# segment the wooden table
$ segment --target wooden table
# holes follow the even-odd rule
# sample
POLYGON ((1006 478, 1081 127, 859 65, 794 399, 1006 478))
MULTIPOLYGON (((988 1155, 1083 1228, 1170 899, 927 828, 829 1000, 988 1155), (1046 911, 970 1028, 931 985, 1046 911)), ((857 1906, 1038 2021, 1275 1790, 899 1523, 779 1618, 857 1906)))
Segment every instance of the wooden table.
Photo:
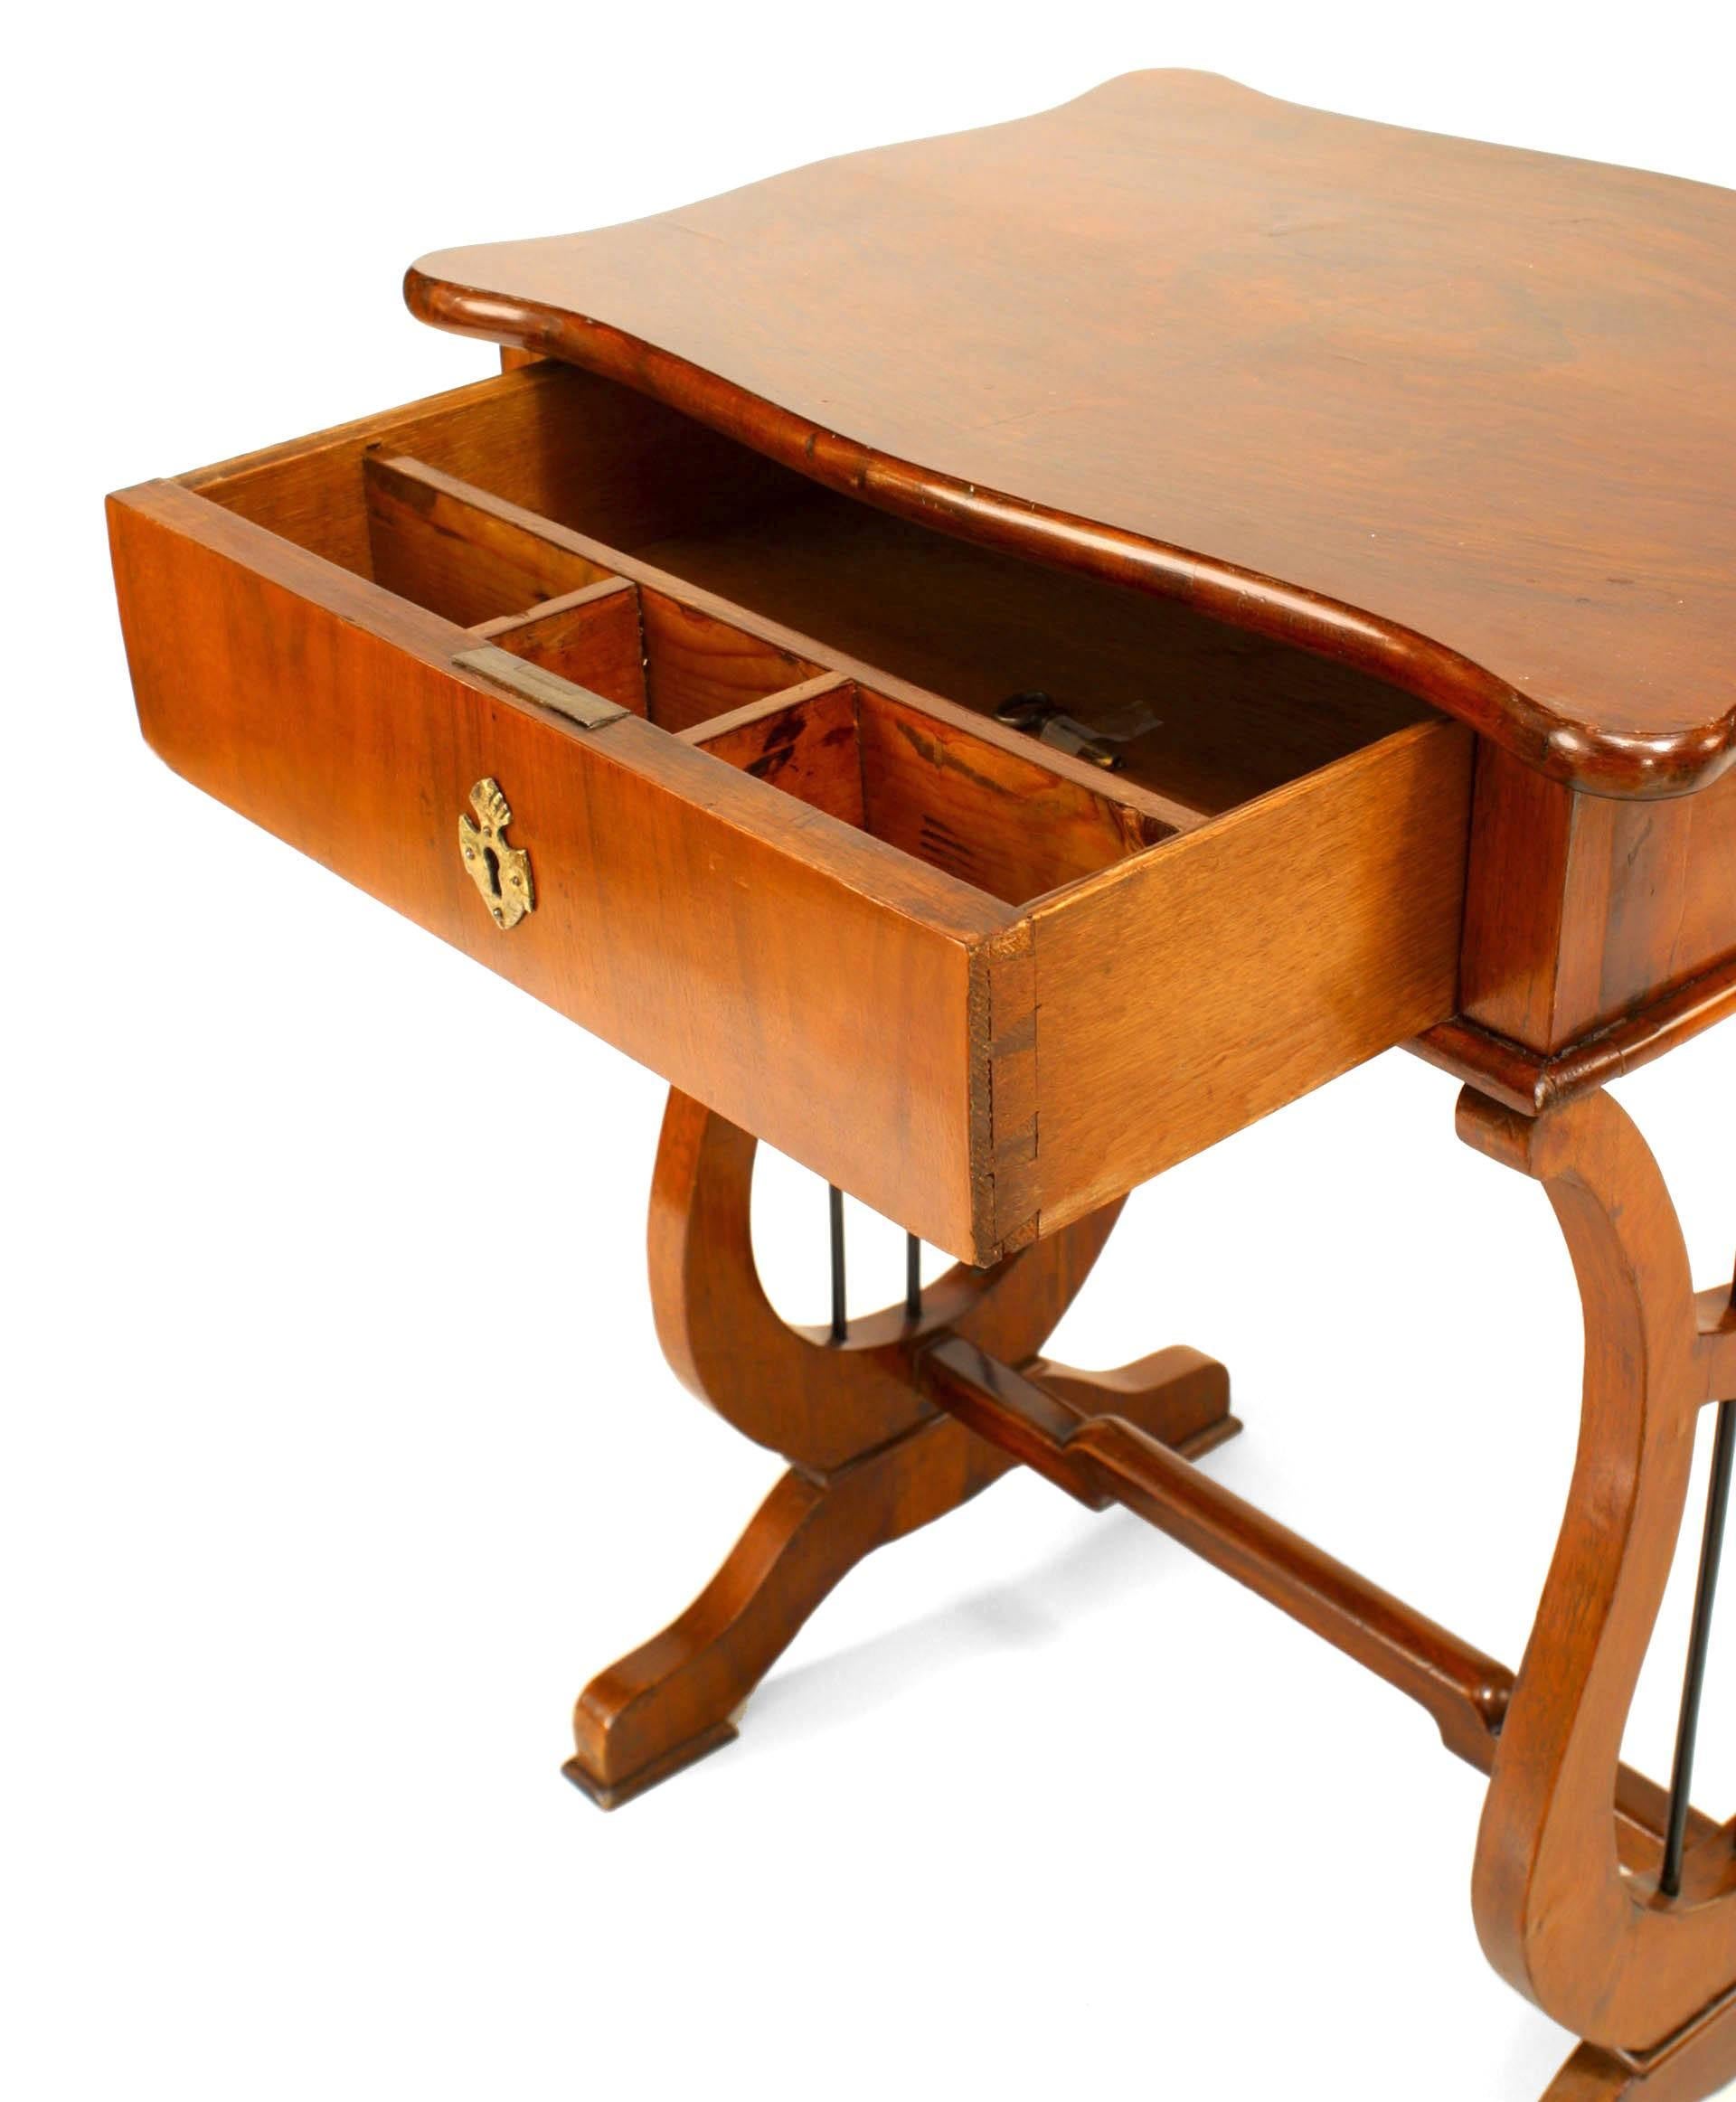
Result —
POLYGON ((837 160, 631 226, 427 258, 406 280, 420 316, 506 346, 499 378, 110 500, 116 575, 143 728, 173 767, 667 1077, 673 1089, 653 1190, 649 1249, 660 1338, 685 1381, 789 1467, 713 1583, 672 1627, 594 1680, 578 1701, 572 1779, 611 1806, 710 1751, 807 1614, 863 1553, 950 1511, 1017 1462, 1090 1504, 1126 1503, 1412 1696, 1490 1783, 1473 1885, 1477 1930, 1500 1973, 1585 2040, 1549 2094, 1686 2102, 1736 2074, 1736 1833, 1689 1807, 1694 1730, 1736 1431, 1736 1288, 1694 1289, 1675 1212, 1642 1137, 1601 1087, 1736 1007, 1736 197, 1695 184, 1322 116, 1196 74, 1143 74, 1029 121, 837 160), (1513 1673, 1222 1489, 1194 1462, 1236 1429, 1224 1368, 1184 1347, 1094 1375, 1040 1354, 1136 1184, 1399 1042, 1463 1077, 1459 1136, 1543 1185, 1574 1257, 1588 1324, 1584 1429, 1561 1539, 1523 1664, 1513 1673), (1698 1411, 1722 1404, 1676 1768, 1666 1789, 1620 1766, 1620 1739, 1684 1516, 1698 1411), (756 1138, 777 1144, 833 1185, 834 1323, 813 1333, 780 1322, 755 1277, 747 1218, 756 1138), (853 1320, 844 1299, 839 1189, 893 1217, 912 1237, 906 1303, 853 1320), (920 1240, 959 1259, 924 1289, 920 1240))

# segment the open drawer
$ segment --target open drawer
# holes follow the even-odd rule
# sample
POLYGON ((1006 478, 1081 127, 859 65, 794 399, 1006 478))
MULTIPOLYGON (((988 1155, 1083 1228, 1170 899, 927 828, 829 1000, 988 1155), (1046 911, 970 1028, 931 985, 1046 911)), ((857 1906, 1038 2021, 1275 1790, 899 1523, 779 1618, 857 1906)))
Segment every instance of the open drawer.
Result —
POLYGON ((909 1229, 964 1259, 987 1263, 1453 1012, 1468 816, 1470 734, 1373 681, 1144 597, 961 545, 838 497, 648 400, 580 372, 542 363, 337 430, 109 500, 123 626, 146 737, 176 770, 909 1229), (995 720, 996 705, 1030 688, 1043 692, 1112 771, 995 720), (474 790, 492 780, 512 813, 495 831, 474 790))

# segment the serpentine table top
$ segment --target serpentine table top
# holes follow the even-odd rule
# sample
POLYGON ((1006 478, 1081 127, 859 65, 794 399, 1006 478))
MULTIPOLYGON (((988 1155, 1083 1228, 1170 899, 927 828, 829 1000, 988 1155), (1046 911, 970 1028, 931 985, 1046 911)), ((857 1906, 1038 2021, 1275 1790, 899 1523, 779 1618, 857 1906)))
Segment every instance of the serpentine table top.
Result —
POLYGON ((1366 669, 1453 714, 1555 778, 1610 796, 1675 796, 1709 784, 1736 754, 1736 194, 1668 177, 1410 131, 1293 106, 1203 73, 1145 72, 1024 121, 837 158, 652 218, 593 232, 448 250, 412 268, 405 293, 425 320, 563 358, 633 384, 835 487, 967 538, 1141 586, 1366 669))

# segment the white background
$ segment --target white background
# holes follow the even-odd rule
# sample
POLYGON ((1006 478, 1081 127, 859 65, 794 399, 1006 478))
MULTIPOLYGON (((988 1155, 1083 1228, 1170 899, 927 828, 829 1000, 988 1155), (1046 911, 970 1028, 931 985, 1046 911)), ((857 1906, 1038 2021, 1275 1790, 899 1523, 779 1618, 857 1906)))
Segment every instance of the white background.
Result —
MULTIPOLYGON (((1535 2096, 1567 2043, 1485 1967, 1467 1902, 1480 1787, 1404 1701, 1127 1516, 1091 1518, 1024 1477, 855 1573, 750 1705, 740 1744, 609 1819, 561 1780, 568 1704, 582 1681, 683 1606, 744 1522, 775 1468, 681 1392, 656 1353, 643 1283, 642 1213, 662 1101, 656 1080, 169 776, 137 741, 107 576, 101 494, 479 376, 489 353, 411 323, 396 287, 421 250, 637 216, 833 152, 1027 113, 1140 64, 1199 65, 1327 108, 1736 183, 1725 10, 1314 5, 778 7, 66 10, 7 88, 7 503, 5 1403, 0 2080, 19 2097, 753 2096, 1535 2096)), ((1249 1430, 1212 1470, 1515 1663, 1558 1522, 1576 1430, 1579 1327, 1568 1262, 1541 1192, 1455 1145, 1450 1080, 1397 1052, 1140 1192, 1057 1350, 1100 1364, 1184 1339, 1231 1361, 1249 1430)), ((1621 1086, 1674 1181, 1703 1283, 1730 1263, 1732 1031, 1621 1086)), ((822 1191, 773 1162, 757 1222, 773 1288, 798 1314, 824 1299, 822 1191)), ((1736 1596, 1714 1653, 1702 1798, 1736 1807, 1736 1596)), ((1629 1744, 1665 1772, 1686 1595, 1678 1586, 1629 1744)), ((859 1306, 895 1291, 896 1235, 855 1233, 859 1306)))

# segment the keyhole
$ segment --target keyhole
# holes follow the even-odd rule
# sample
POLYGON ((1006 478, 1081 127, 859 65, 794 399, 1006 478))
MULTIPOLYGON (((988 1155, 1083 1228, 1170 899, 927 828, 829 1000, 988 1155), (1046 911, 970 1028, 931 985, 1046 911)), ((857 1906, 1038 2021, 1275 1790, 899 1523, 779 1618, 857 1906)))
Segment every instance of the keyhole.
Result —
POLYGON ((499 858, 492 847, 485 845, 482 853, 487 873, 489 894, 497 899, 502 895, 499 876, 499 858))

